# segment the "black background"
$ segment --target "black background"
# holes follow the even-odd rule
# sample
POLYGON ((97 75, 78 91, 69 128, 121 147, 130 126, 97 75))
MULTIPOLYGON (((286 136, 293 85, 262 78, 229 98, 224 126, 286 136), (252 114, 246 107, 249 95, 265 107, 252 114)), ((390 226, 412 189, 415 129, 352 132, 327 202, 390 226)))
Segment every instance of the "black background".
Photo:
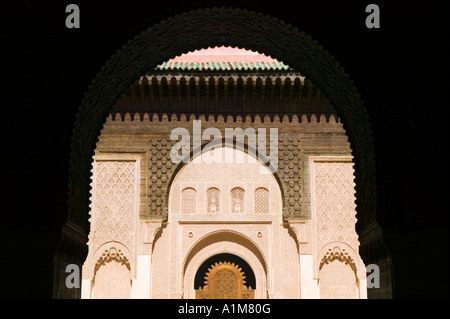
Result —
POLYGON ((296 26, 324 46, 344 68, 354 82, 364 101, 372 126, 375 147, 377 182, 377 217, 394 262, 395 298, 448 298, 448 120, 447 43, 448 6, 445 1, 288 1, 284 0, 242 1, 93 1, 13 1, 0 4, 3 15, 1 48, 4 65, 1 72, 4 81, 1 108, 1 167, 2 193, 0 226, 2 276, 0 293, 3 297, 24 298, 51 298, 52 257, 60 239, 60 229, 67 216, 67 190, 71 133, 79 105, 90 83, 102 66, 120 47, 142 31, 164 19, 194 9, 223 5, 244 8, 264 13, 296 26), (381 13, 381 29, 365 28, 365 6, 370 3, 379 4, 381 13), (81 29, 67 29, 65 25, 65 8, 71 2, 80 6, 81 29))

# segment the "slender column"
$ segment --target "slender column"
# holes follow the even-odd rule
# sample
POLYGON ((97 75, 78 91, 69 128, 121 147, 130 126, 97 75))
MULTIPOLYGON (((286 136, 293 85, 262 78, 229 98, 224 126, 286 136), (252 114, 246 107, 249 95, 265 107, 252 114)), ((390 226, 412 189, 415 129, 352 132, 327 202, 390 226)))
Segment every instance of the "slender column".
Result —
POLYGON ((136 279, 133 281, 132 298, 137 299, 151 299, 151 258, 152 260, 151 251, 151 244, 149 244, 149 247, 145 250, 149 250, 149 252, 145 254, 137 255, 136 274, 136 279))
POLYGON ((154 239, 157 232, 161 226, 161 221, 141 221, 139 230, 141 239, 138 251, 136 267, 136 278, 133 280, 132 299, 149 299, 152 297, 151 280, 151 275, 152 255, 154 239))
POLYGON ((312 246, 310 233, 310 222, 306 221, 291 221, 290 226, 294 231, 297 237, 298 250, 299 256, 299 261, 300 281, 299 285, 300 293, 300 298, 305 299, 314 299, 318 298, 318 289, 317 280, 314 279, 313 262, 312 246))
POLYGON ((84 278, 82 279, 81 290, 81 299, 91 299, 92 283, 92 279, 88 278, 84 278))
POLYGON ((365 279, 360 279, 358 282, 358 288, 357 286, 359 299, 367 299, 368 295, 367 294, 367 280, 365 279))
POLYGON ((313 274, 313 256, 310 254, 300 254, 300 266, 301 298, 304 299, 313 299, 317 298, 316 289, 317 291, 317 284, 314 279, 313 274))

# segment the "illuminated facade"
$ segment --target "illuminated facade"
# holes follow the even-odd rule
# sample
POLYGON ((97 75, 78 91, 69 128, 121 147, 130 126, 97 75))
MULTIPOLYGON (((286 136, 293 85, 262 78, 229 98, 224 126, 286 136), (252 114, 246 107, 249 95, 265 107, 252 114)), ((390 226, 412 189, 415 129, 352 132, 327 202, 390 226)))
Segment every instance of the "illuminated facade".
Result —
POLYGON ((354 173, 350 145, 345 131, 335 108, 314 84, 288 65, 261 54, 241 49, 220 47, 192 52, 172 59, 143 75, 125 92, 111 111, 101 132, 92 161, 89 252, 83 267, 82 298, 367 298, 365 266, 359 255, 359 242, 355 227, 356 222, 354 173))

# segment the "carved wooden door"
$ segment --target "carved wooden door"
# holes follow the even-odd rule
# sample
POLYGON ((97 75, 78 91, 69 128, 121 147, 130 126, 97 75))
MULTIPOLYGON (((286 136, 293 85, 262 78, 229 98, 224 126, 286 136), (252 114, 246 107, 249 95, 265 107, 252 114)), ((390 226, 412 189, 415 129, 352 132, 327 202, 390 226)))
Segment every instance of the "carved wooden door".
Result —
POLYGON ((254 299, 254 290, 245 286, 245 278, 244 273, 239 266, 229 262, 220 262, 210 266, 205 277, 205 286, 199 288, 196 292, 196 299, 254 299))

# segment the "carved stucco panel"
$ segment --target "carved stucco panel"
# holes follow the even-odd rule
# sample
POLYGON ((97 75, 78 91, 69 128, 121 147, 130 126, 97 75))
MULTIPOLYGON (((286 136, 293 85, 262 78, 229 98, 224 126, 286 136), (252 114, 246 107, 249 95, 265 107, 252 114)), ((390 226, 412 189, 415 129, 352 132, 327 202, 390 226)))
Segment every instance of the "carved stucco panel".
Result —
POLYGON ((91 197, 91 228, 89 244, 89 250, 95 252, 102 245, 108 242, 113 241, 121 243, 134 255, 134 248, 136 225, 135 227, 138 207, 138 177, 139 172, 137 160, 95 160, 93 163, 93 169, 91 197))

